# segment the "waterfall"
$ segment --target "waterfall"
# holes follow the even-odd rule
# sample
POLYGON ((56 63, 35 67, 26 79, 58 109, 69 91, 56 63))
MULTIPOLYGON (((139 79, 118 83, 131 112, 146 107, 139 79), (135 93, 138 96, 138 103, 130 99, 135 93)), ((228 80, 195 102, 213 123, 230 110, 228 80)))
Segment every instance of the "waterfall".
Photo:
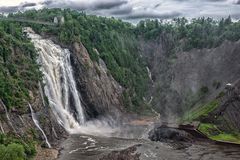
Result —
POLYGON ((152 74, 149 68, 147 67, 146 67, 148 74, 149 78, 153 84, 152 74))
POLYGON ((29 103, 29 109, 30 107, 31 114, 33 121, 36 126, 41 132, 44 137, 45 141, 49 148, 51 148, 51 147, 50 143, 49 143, 46 135, 40 126, 35 114, 33 110, 31 105, 29 103))
POLYGON ((48 99, 49 104, 58 121, 68 132, 72 133, 79 129, 82 124, 85 124, 85 120, 84 111, 82 107, 79 94, 76 85, 74 78, 73 71, 71 66, 70 55, 70 50, 61 48, 59 45, 54 44, 51 40, 44 39, 40 36, 36 34, 29 28, 25 28, 24 31, 31 40, 39 53, 38 62, 41 66, 41 70, 43 74, 44 92, 48 99))
POLYGON ((13 125, 9 116, 7 108, 1 99, 0 100, 1 105, 4 107, 5 112, 8 122, 14 131, 16 133, 17 133, 13 125))
POLYGON ((5 133, 1 122, 0 123, 1 132, 4 134, 5 133))
MULTIPOLYGON (((35 47, 38 52, 38 62, 41 67, 39 68, 43 74, 43 90, 44 94, 42 96, 43 100, 45 95, 49 101, 42 102, 46 104, 48 103, 58 122, 61 125, 71 134, 76 134, 81 133, 85 134, 98 135, 110 136, 119 129, 114 126, 114 128, 110 125, 108 119, 103 119, 88 121, 86 121, 85 112, 81 104, 80 97, 74 77, 73 70, 71 65, 70 54, 70 50, 62 48, 51 40, 42 38, 40 35, 34 33, 31 28, 27 27, 22 30, 31 40, 35 47)), ((41 89, 41 85, 39 88, 41 89)))

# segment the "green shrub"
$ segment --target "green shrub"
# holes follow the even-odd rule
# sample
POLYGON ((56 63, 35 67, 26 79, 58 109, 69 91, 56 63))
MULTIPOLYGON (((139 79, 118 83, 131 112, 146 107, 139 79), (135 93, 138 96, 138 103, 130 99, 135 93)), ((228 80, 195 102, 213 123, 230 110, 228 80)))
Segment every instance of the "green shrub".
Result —
POLYGON ((25 155, 23 146, 19 144, 13 143, 11 144, 10 144, 6 147, 5 152, 3 156, 3 160, 23 160, 25 159, 25 155))
MULTIPOLYGON (((10 158, 17 157, 19 157, 19 160, 22 160, 23 157, 24 159, 33 157, 36 154, 35 143, 34 141, 28 138, 20 137, 22 138, 17 138, 13 136, 8 135, 0 134, 0 155, 4 154, 6 160, 9 160, 10 158)), ((2 160, 1 157, 3 156, 0 156, 0 160, 2 160)), ((12 160, 16 160, 15 159, 10 159, 12 160)), ((17 160, 18 160, 17 158, 16 159, 17 160)))

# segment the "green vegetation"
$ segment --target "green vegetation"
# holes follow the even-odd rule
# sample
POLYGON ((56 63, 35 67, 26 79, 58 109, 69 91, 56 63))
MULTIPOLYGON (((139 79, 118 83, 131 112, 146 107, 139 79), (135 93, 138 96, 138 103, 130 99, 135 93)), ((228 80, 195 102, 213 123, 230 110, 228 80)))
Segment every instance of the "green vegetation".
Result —
POLYGON ((126 23, 116 19, 89 15, 68 9, 63 10, 59 9, 45 9, 37 11, 33 10, 27 11, 23 13, 11 14, 10 17, 23 17, 45 21, 50 21, 52 22, 55 16, 63 16, 66 22, 58 27, 35 25, 30 26, 39 33, 49 34, 58 38, 58 41, 63 44, 67 45, 71 47, 74 42, 82 42, 88 51, 92 60, 98 62, 98 58, 102 58, 105 62, 110 72, 113 76, 122 86, 126 88, 126 93, 131 99, 124 101, 127 102, 127 106, 132 106, 127 109, 133 111, 137 111, 140 107, 144 109, 144 104, 142 98, 144 97, 148 82, 149 79, 144 61, 139 55, 138 42, 134 33, 134 26, 129 23, 126 23), (95 48, 101 54, 97 54, 95 48))
POLYGON ((205 48, 211 48, 219 46, 223 41, 227 40, 232 41, 236 41, 240 39, 240 21, 232 23, 231 17, 226 18, 219 21, 214 20, 211 18, 206 18, 202 17, 202 18, 193 19, 189 21, 185 18, 178 18, 174 19, 174 23, 163 23, 162 21, 152 20, 141 21, 135 30, 136 35, 142 35, 146 39, 150 40, 154 40, 158 38, 162 35, 170 34, 175 43, 175 48, 181 47, 184 51, 196 48, 200 49, 205 48))
MULTIPOLYGON (((175 52, 180 50, 189 50, 193 48, 210 48, 218 46, 225 40, 236 41, 240 38, 240 22, 233 23, 230 17, 217 21, 210 18, 203 18, 193 19, 190 21, 184 18, 176 18, 171 23, 154 20, 148 20, 142 21, 136 26, 126 22, 117 19, 88 15, 84 13, 68 9, 44 9, 40 10, 30 10, 23 13, 10 14, 9 17, 21 17, 34 20, 53 22, 54 17, 63 16, 66 22, 57 27, 49 26, 45 26, 37 24, 28 24, 36 31, 41 34, 54 36, 58 39, 59 43, 67 45, 71 47, 74 42, 82 42, 87 49, 92 60, 98 62, 99 57, 105 61, 110 72, 119 83, 127 89, 123 95, 125 103, 129 110, 138 111, 140 107, 144 107, 143 98, 149 82, 146 67, 145 60, 140 57, 139 52, 139 39, 143 37, 148 40, 154 41, 158 39, 162 36, 167 43, 169 57, 174 57, 175 52), (95 49, 100 53, 98 54, 95 49), (127 95, 130 99, 126 98, 127 95)), ((209 92, 207 88, 203 88, 203 93, 209 92)), ((220 84, 214 84, 217 89, 220 84)), ((168 63, 174 63, 174 58, 173 60, 168 63)))
POLYGON ((231 134, 221 133, 221 134, 214 136, 209 137, 214 140, 223 141, 236 143, 240 144, 240 135, 238 134, 231 134))
POLYGON ((28 138, 19 139, 19 136, 18 138, 11 136, 7 136, 3 134, 0 134, 0 159, 3 160, 25 160, 33 158, 33 157, 36 153, 35 146, 35 142, 33 141, 28 138))
POLYGON ((22 34, 22 28, 19 24, 15 23, 7 22, 0 22, 0 44, 1 42, 0 49, 0 97, 5 104, 8 108, 15 107, 22 107, 30 97, 29 96, 28 90, 32 90, 32 89, 37 87, 37 83, 40 78, 40 72, 36 63, 36 54, 33 46, 22 34))
POLYGON ((191 109, 190 111, 186 112, 183 118, 183 121, 187 121, 190 122, 196 120, 200 120, 202 118, 207 116, 208 114, 209 113, 215 109, 219 106, 219 102, 218 100, 214 100, 202 106, 200 106, 196 108, 191 109))
MULTIPOLYGON (((63 16, 65 19, 65 23, 58 26, 46 26, 38 24, 29 24, 38 34, 50 35, 56 38, 60 43, 71 47, 74 42, 83 43, 89 53, 92 60, 98 62, 99 58, 104 60, 111 74, 125 89, 123 95, 125 105, 128 111, 144 114, 152 113, 151 107, 143 101, 149 80, 147 71, 145 61, 139 54, 139 39, 145 38, 147 40, 155 41, 162 37, 166 42, 170 59, 169 63, 173 64, 176 57, 174 54, 177 51, 186 51, 195 48, 209 48, 216 47, 226 40, 232 41, 236 41, 240 39, 240 22, 232 22, 230 17, 219 21, 216 21, 210 18, 200 18, 189 21, 184 18, 176 18, 173 23, 163 23, 162 21, 152 20, 141 21, 136 27, 129 23, 123 22, 117 19, 101 17, 89 15, 68 9, 43 9, 38 11, 34 10, 30 10, 22 13, 9 14, 9 17, 24 17, 28 19, 52 22, 55 16, 63 16)), ((36 60, 37 55, 33 45, 22 33, 22 29, 26 24, 18 22, 5 22, 1 21, 0 27, 0 98, 6 105, 8 109, 24 107, 30 99, 29 91, 34 92, 37 88, 38 81, 42 79, 36 60)), ((0 134, 0 158, 7 160, 13 159, 20 160, 31 159, 36 153, 35 147, 35 142, 26 137, 17 137, 0 134)), ((239 135, 231 134, 227 134, 219 130, 215 125, 202 123, 198 129, 213 139, 240 142, 239 135)), ((184 121, 190 121, 199 120, 205 117, 211 112, 218 107, 220 101, 214 100, 207 104, 190 110, 184 117, 184 121)), ((210 90, 204 85, 193 99, 194 104, 210 90)), ((159 84, 157 90, 163 94, 167 92, 166 84, 159 84), (166 90, 161 90, 161 85, 165 86, 166 90)), ((217 89, 221 86, 220 82, 214 81, 212 86, 217 89)), ((34 129, 29 131, 32 136, 37 137, 34 129)), ((220 92, 219 97, 225 96, 223 92, 220 92)), ((41 117, 41 121, 45 121, 41 117)))
POLYGON ((222 132, 215 126, 217 125, 211 124, 201 123, 198 128, 198 130, 205 134, 206 135, 210 137, 211 136, 215 136, 220 134, 222 132))
POLYGON ((198 128, 199 132, 200 131, 206 135, 211 139, 219 141, 223 141, 230 142, 239 143, 240 145, 240 136, 239 134, 225 133, 218 129, 216 125, 212 124, 201 123, 198 128))

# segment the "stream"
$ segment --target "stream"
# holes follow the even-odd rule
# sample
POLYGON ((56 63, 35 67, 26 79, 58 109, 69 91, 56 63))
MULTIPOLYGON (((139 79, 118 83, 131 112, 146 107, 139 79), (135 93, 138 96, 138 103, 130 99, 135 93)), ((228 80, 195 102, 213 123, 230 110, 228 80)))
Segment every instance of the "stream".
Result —
MULTIPOLYGON (((135 145, 137 149, 135 153, 139 153, 140 155, 139 159, 142 160, 221 160, 240 160, 240 147, 232 146, 217 145, 209 142, 204 142, 200 141, 191 143, 169 143, 153 142, 147 139, 147 135, 133 138, 119 138, 120 134, 115 134, 115 138, 112 134, 112 137, 96 136, 80 134, 76 134, 72 135, 64 141, 62 145, 63 149, 60 155, 59 160, 97 160, 113 151, 119 151, 135 145)), ((146 126, 138 126, 142 129, 139 129, 138 127, 133 127, 133 133, 136 132, 136 128, 138 133, 145 130, 146 126)), ((129 126, 129 132, 132 130, 129 126)))

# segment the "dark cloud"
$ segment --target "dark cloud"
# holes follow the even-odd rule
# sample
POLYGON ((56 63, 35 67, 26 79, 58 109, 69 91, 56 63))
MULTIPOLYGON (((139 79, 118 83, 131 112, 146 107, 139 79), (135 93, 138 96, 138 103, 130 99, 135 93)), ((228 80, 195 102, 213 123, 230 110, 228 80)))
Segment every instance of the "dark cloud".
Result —
POLYGON ((53 3, 53 1, 51 0, 47 0, 43 2, 40 4, 48 6, 49 5, 53 3))
POLYGON ((159 13, 147 13, 141 12, 139 13, 134 13, 123 18, 128 19, 144 19, 148 18, 153 19, 169 19, 180 16, 182 14, 178 12, 162 13, 163 14, 159 13))
POLYGON ((154 8, 159 8, 157 7, 161 6, 161 3, 159 3, 155 5, 154 8))
POLYGON ((126 6, 122 7, 113 9, 115 10, 110 11, 110 14, 117 15, 124 15, 132 13, 133 9, 131 6, 126 6))
POLYGON ((124 4, 127 4, 128 2, 124 0, 125 1, 108 1, 104 2, 103 0, 103 2, 99 2, 99 1, 94 4, 93 3, 94 7, 93 8, 97 10, 105 9, 109 9, 121 6, 124 4))
POLYGON ((25 8, 28 7, 33 7, 37 5, 36 3, 24 3, 21 7, 25 8))
POLYGON ((13 12, 17 12, 19 9, 19 7, 17 6, 8 6, 10 7, 6 6, 8 7, 3 6, 5 7, 0 7, 0 12, 9 13, 13 12))
POLYGON ((223 2, 227 0, 205 0, 203 1, 214 2, 223 2))
POLYGON ((0 12, 9 13, 11 13, 23 10, 24 8, 33 7, 37 5, 36 3, 23 3, 17 6, 6 6, 0 7, 0 12))
POLYGON ((117 0, 119 1, 111 0, 103 0, 89 1, 91 2, 85 1, 79 1, 81 2, 75 1, 58 1, 48 0, 43 2, 42 1, 42 5, 46 6, 44 7, 55 8, 53 7, 60 8, 69 8, 77 10, 93 10, 91 11, 98 10, 108 10, 114 8, 119 7, 123 5, 128 3, 128 1, 124 0, 117 0))
POLYGON ((10 6, 12 7, 4 6, 0 6, 0 12, 4 12, 8 13, 13 12, 34 8, 39 8, 43 7, 50 8, 69 8, 80 11, 84 11, 89 14, 105 16, 121 18, 132 22, 140 19, 149 18, 169 19, 175 17, 184 16, 188 18, 192 18, 206 16, 212 17, 217 19, 223 17, 230 15, 234 18, 239 19, 240 12, 239 8, 240 0, 43 0, 37 4, 32 0, 21 0, 24 2, 17 6, 10 6))

